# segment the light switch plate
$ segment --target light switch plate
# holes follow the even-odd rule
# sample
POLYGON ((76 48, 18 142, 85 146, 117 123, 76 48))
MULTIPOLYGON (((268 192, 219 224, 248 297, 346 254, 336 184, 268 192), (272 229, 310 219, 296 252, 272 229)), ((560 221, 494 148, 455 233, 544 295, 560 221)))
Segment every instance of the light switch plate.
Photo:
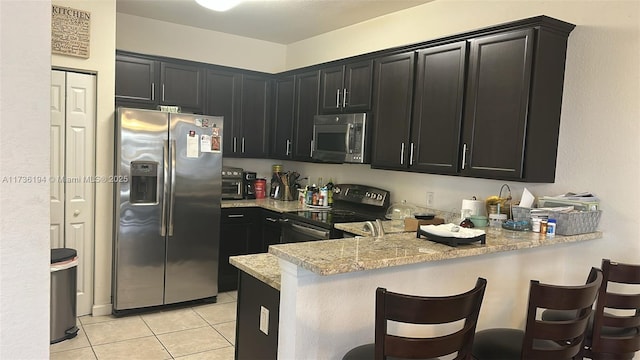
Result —
POLYGON ((260 313, 260 320, 259 327, 260 331, 264 333, 266 335, 268 335, 268 331, 269 325, 268 327, 269 321, 269 310, 263 306, 261 306, 260 313))

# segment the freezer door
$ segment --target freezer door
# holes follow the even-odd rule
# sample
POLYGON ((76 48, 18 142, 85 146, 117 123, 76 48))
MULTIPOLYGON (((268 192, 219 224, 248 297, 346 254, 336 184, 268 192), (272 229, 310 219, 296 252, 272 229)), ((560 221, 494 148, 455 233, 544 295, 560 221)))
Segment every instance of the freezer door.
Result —
POLYGON ((179 114, 170 114, 170 153, 172 168, 171 176, 172 180, 168 226, 165 284, 165 304, 212 297, 217 295, 217 279, 220 221, 221 179, 222 157, 221 148, 222 130, 222 117, 213 117, 179 114))
POLYGON ((114 311, 158 305, 163 304, 164 286, 165 240, 166 232, 163 228, 163 204, 166 204, 165 162, 168 140, 168 117, 166 113, 134 109, 119 108, 117 112, 116 141, 116 179, 128 180, 115 183, 114 243, 113 298, 114 311))

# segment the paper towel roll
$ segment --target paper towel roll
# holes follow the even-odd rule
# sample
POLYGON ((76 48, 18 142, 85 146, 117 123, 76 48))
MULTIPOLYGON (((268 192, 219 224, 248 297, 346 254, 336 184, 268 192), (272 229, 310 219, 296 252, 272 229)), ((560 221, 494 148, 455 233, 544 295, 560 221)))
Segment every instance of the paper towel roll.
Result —
POLYGON ((482 200, 477 200, 463 199, 462 201, 461 214, 464 214, 464 210, 468 209, 470 211, 469 215, 486 215, 485 202, 482 200))

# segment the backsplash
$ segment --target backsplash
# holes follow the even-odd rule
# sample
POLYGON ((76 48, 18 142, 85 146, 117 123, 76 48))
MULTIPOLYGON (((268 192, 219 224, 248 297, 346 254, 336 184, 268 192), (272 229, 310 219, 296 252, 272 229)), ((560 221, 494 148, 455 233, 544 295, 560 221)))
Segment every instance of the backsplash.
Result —
MULTIPOLYGON (((300 173, 302 178, 308 177, 311 183, 315 183, 320 177, 327 181, 331 178, 335 184, 344 183, 353 183, 367 185, 382 188, 391 192, 391 203, 399 202, 404 200, 428 211, 437 213, 440 217, 444 216, 446 222, 455 222, 459 220, 462 199, 471 199, 474 195, 479 199, 484 199, 489 196, 498 194, 505 181, 406 172, 385 170, 371 169, 370 165, 350 164, 327 164, 258 159, 247 159, 225 158, 224 165, 241 167, 248 170, 257 172, 259 178, 265 178, 268 182, 271 177, 271 165, 276 164, 283 164, 283 171, 296 171, 300 173), (427 192, 433 192, 433 205, 427 209, 427 192)), ((524 186, 536 196, 551 195, 558 195, 554 192, 550 193, 550 189, 553 184, 531 184, 508 182, 515 203, 519 202, 524 186)), ((302 184, 307 185, 304 180, 302 184)), ((575 189, 566 189, 570 191, 575 189)))

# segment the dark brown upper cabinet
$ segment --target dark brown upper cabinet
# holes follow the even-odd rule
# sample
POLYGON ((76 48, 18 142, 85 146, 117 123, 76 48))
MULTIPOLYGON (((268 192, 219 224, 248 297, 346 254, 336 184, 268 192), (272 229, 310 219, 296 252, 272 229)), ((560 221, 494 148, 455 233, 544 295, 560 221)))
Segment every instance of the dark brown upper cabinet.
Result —
POLYGON ((159 103, 165 105, 173 105, 180 106, 184 112, 202 113, 204 109, 203 104, 204 100, 205 78, 205 72, 203 67, 171 63, 167 62, 160 62, 160 81, 161 85, 159 103))
POLYGON ((573 25, 555 21, 560 24, 552 27, 543 26, 504 32, 470 39, 469 73, 463 129, 463 140, 460 172, 464 176, 530 182, 554 182, 567 41, 569 32, 573 29, 573 25))
POLYGON ((157 105, 158 73, 158 61, 138 57, 122 55, 116 55, 115 72, 115 93, 116 101, 121 101, 145 104, 149 104, 152 109, 157 105))
POLYGON ((372 86, 372 70, 373 66, 372 59, 325 68, 320 70, 321 88, 321 103, 320 112, 324 114, 329 114, 345 112, 365 112, 371 110, 372 86))
POLYGON ((295 120, 295 111, 294 107, 295 101, 295 76, 292 75, 281 78, 275 79, 274 102, 274 109, 273 124, 271 128, 271 133, 270 156, 277 159, 290 159, 292 156, 294 120, 295 120))
POLYGON ((465 41, 427 48, 417 51, 417 66, 413 113, 411 124, 411 141, 409 147, 408 169, 415 171, 442 174, 454 174, 458 172, 460 140, 464 93, 467 45, 465 41))
POLYGON ((413 91, 415 64, 415 51, 381 57, 374 61, 374 88, 373 113, 374 131, 372 139, 372 147, 371 166, 375 168, 394 169, 406 169, 409 158, 409 137, 413 91))
POLYGON ((266 76, 243 74, 242 81, 241 99, 242 103, 241 110, 242 121, 239 136, 234 137, 236 153, 243 157, 258 158, 264 158, 268 157, 269 147, 269 134, 272 80, 266 76))
POLYGON ((234 151, 234 138, 236 139, 235 144, 237 150, 237 138, 241 132, 241 95, 242 75, 238 73, 228 71, 207 69, 206 94, 206 115, 223 116, 223 156, 233 156, 237 154, 234 151))
POLYGON ((233 71, 208 69, 207 78, 206 115, 224 116, 223 147, 223 155, 229 157, 265 158, 268 154, 269 139, 271 80, 268 76, 251 75, 238 73, 233 71))
POLYGON ((180 106, 183 112, 192 113, 203 113, 204 107, 205 76, 204 68, 199 66, 156 60, 149 58, 120 54, 116 54, 116 101, 119 105, 134 106, 153 109, 160 105, 180 106))
POLYGON ((295 118, 293 144, 293 159, 300 161, 312 161, 312 153, 313 125, 314 116, 318 114, 319 102, 319 71, 314 70, 295 75, 295 118))

